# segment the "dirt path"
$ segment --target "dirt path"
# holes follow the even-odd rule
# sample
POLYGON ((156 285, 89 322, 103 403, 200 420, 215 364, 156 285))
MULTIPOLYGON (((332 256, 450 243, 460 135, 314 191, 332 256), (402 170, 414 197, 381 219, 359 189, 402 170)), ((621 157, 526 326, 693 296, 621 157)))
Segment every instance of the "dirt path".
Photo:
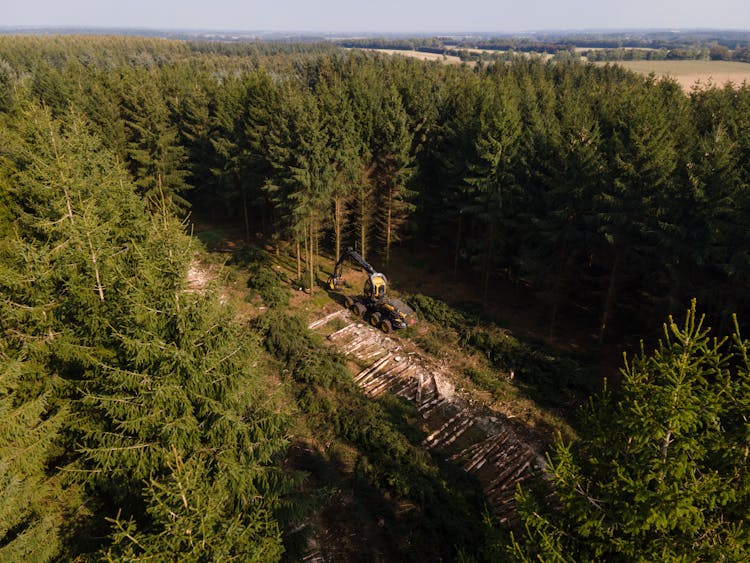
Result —
POLYGON ((436 451, 477 478, 482 485, 487 499, 501 522, 512 518, 515 512, 515 495, 517 484, 527 479, 544 465, 544 459, 533 443, 525 439, 516 423, 503 415, 476 406, 453 385, 450 370, 425 354, 412 348, 355 318, 349 311, 342 309, 310 323, 309 327, 323 334, 343 353, 365 366, 353 379, 365 393, 373 398, 388 393, 402 397, 415 404, 423 418, 427 436, 423 444, 426 448, 436 451), (342 328, 334 331, 331 325, 335 319, 344 319, 348 323, 342 328))

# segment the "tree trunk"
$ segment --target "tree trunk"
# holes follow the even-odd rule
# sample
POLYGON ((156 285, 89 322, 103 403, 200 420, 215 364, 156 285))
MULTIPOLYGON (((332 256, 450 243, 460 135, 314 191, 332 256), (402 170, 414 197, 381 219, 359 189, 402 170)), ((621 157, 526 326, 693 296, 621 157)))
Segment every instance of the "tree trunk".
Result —
POLYGON ((296 247, 297 269, 297 281, 301 281, 302 277, 301 260, 301 251, 300 246, 299 235, 296 235, 296 247))
POLYGON ((309 226, 309 235, 308 258, 309 286, 309 294, 312 296, 314 287, 314 260, 313 253, 314 249, 313 230, 313 222, 311 218, 309 226))
POLYGON ((390 249, 392 238, 391 232, 392 226, 392 216, 393 190, 391 186, 388 190, 387 206, 386 225, 386 240, 385 259, 386 265, 388 265, 390 256, 390 249))
POLYGON ((367 229, 366 212, 366 207, 365 198, 366 200, 366 195, 363 190, 360 194, 360 253, 362 258, 366 260, 366 234, 367 229))
POLYGON ((313 256, 314 260, 314 270, 316 279, 317 279, 319 271, 320 266, 319 262, 320 252, 319 244, 320 240, 319 231, 317 221, 313 221, 312 225, 313 225, 314 254, 313 256))
POLYGON ((604 304, 598 339, 600 345, 603 341, 611 313, 616 287, 616 281, 620 257, 620 251, 615 249, 615 253, 610 274, 610 278, 607 292, 604 304))
POLYGON ((250 242, 250 228, 249 215, 247 201, 247 193, 245 188, 243 185, 242 190, 242 198, 243 214, 245 229, 245 240, 250 242))
POLYGON ((482 297, 483 302, 486 303, 488 295, 489 280, 492 268, 495 232, 494 222, 490 222, 489 225, 486 250, 482 297))
POLYGON ((341 225, 342 220, 341 215, 341 199, 338 195, 334 199, 334 223, 335 245, 335 263, 339 260, 340 256, 342 223, 341 225))
POLYGON ((560 304, 561 299, 560 294, 563 284, 566 271, 567 253, 567 240, 563 239, 563 246, 560 253, 561 257, 552 295, 552 301, 550 317, 549 334, 550 338, 554 338, 556 333, 556 327, 560 304))
POLYGON ((92 263, 94 268, 96 283, 99 296, 100 299, 103 303, 105 300, 103 286, 101 280, 97 261, 97 257, 95 252, 91 238, 90 233, 87 232, 86 234, 91 254, 92 263))
POLYGON ((458 270, 458 266, 460 253, 460 249, 462 225, 462 213, 459 212, 456 238, 456 242, 454 256, 453 273, 456 277, 458 270))

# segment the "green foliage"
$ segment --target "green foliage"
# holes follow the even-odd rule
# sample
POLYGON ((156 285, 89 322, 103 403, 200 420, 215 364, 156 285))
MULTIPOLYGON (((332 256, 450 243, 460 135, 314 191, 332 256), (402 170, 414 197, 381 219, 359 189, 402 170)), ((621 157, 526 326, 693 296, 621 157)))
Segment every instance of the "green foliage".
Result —
MULTIPOLYGON (((321 244, 334 251, 356 240, 361 255, 371 255, 376 241, 387 258, 399 236, 438 246, 455 272, 478 273, 487 299, 498 274, 528 286, 549 313, 549 333, 555 335, 568 315, 585 316, 603 338, 621 331, 647 331, 654 318, 696 294, 725 329, 734 311, 750 311, 748 218, 750 214, 750 89, 747 85, 682 92, 674 82, 638 77, 618 67, 521 59, 470 68, 417 62, 320 45, 202 44, 137 38, 0 36, 0 401, 0 486, 6 500, 0 519, 0 557, 14 559, 74 558, 78 553, 60 535, 61 526, 100 538, 104 517, 113 524, 112 535, 80 549, 115 558, 250 558, 240 543, 273 560, 281 553, 276 515, 288 483, 276 464, 285 447, 283 415, 265 401, 264 387, 253 367, 260 346, 212 297, 185 292, 185 270, 194 254, 172 214, 190 206, 214 219, 243 220, 247 238, 259 231, 295 245, 306 263, 298 286, 314 290, 321 244), (97 514, 69 511, 83 503, 97 514), (187 537, 200 527, 200 542, 187 537)), ((611 417, 611 440, 595 443, 613 456, 592 469, 582 457, 597 451, 560 446, 553 465, 561 481, 583 483, 581 466, 598 477, 583 484, 631 496, 605 517, 591 510, 576 524, 560 526, 537 505, 527 528, 547 557, 568 557, 555 549, 593 538, 581 557, 632 557, 634 541, 653 560, 689 553, 711 560, 710 541, 729 559, 743 554, 747 477, 744 470, 746 398, 744 343, 738 335, 728 364, 686 363, 684 373, 713 373, 677 381, 679 358, 718 358, 726 348, 694 348, 676 336, 680 331, 707 343, 699 329, 675 329, 654 359, 639 358, 627 367, 623 405, 603 397, 600 415, 585 418, 592 430, 611 417), (673 429, 665 467, 653 436, 664 436, 664 428, 673 429), (666 408, 673 394, 685 404, 678 412, 666 408), (634 473, 622 469, 635 458, 642 467, 634 473)), ((397 405, 370 404, 354 390, 341 358, 323 350, 303 326, 274 311, 264 321, 264 346, 285 365, 303 410, 359 452, 357 470, 362 486, 385 497, 416 500, 425 518, 417 535, 427 545, 432 533, 463 538, 462 517, 442 516, 463 502, 441 485, 434 465, 401 431, 397 405)), ((463 346, 483 354, 494 369, 515 372, 517 383, 548 404, 568 405, 591 389, 577 362, 539 349, 428 297, 416 296, 415 308, 463 346)), ((273 309, 282 308, 290 297, 265 259, 246 255, 251 287, 273 309)), ((699 51, 690 44, 652 55, 676 57, 699 51)), ((469 375, 485 386, 492 383, 481 371, 469 375)), ((423 346, 439 349, 435 335, 424 337, 423 346)), ((705 55, 729 56, 717 43, 705 55)), ((636 52, 602 52, 608 58, 636 52)), ((429 40, 420 47, 443 49, 429 40)))
MULTIPOLYGON (((505 373, 514 372, 515 383, 543 404, 568 408, 578 404, 594 391, 594 381, 577 360, 547 351, 539 347, 521 341, 510 334, 480 321, 473 315, 466 314, 450 306, 443 301, 419 294, 412 297, 410 303, 421 316, 438 327, 450 330, 460 345, 485 357, 493 368, 505 373)), ((440 337, 425 338, 416 335, 416 340, 430 352, 439 351, 440 337)), ((496 383, 484 374, 476 373, 472 377, 479 385, 496 392, 496 383)))
POLYGON ((345 386, 351 378, 340 357, 333 351, 321 348, 320 344, 316 342, 311 332, 307 330, 300 318, 281 312, 275 312, 264 315, 259 321, 264 335, 264 346, 275 357, 283 362, 294 380, 304 383, 325 387, 340 386, 345 386))
POLYGON ((279 560, 283 551, 280 539, 280 532, 269 505, 255 509, 252 519, 236 510, 234 484, 226 473, 216 475, 215 462, 207 455, 197 455, 184 460, 174 449, 174 460, 169 462, 167 475, 159 479, 151 477, 144 492, 149 504, 148 511, 153 523, 148 532, 140 531, 134 519, 124 520, 120 512, 112 521, 115 528, 114 545, 107 553, 107 561, 142 561, 170 559, 179 554, 179 559, 187 561, 222 561, 237 560, 262 562, 279 560))
POLYGON ((22 357, 33 354, 33 348, 42 348, 36 352, 44 352, 44 347, 36 343, 18 350, 4 346, 0 351, 0 360, 4 366, 0 370, 0 418, 2 425, 0 432, 0 495, 2 502, 0 509, 0 559, 7 561, 50 561, 58 557, 61 551, 64 512, 75 500, 75 490, 64 490, 58 480, 47 469, 47 465, 56 453, 55 442, 60 438, 60 429, 67 419, 68 413, 65 407, 54 407, 51 390, 29 396, 27 381, 34 380, 40 384, 37 373, 39 366, 34 362, 22 357))
POLYGON ((288 289, 280 287, 281 281, 279 275, 269 267, 259 267, 256 271, 252 273, 247 286, 258 293, 261 297, 266 305, 273 308, 287 306, 289 301, 289 293, 288 289))
POLYGON ((283 549, 275 513, 292 478, 283 474, 276 463, 286 446, 283 417, 276 412, 251 365, 259 353, 257 343, 234 322, 234 313, 211 296, 187 292, 187 269, 195 251, 181 224, 163 207, 150 216, 115 156, 92 134, 90 124, 72 111, 63 121, 54 119, 47 110, 29 105, 14 128, 6 131, 6 173, 14 178, 10 195, 14 233, 0 242, 0 284, 2 288, 0 410, 4 428, 0 444, 0 480, 10 513, 0 516, 0 548, 5 556, 44 560, 57 557, 72 558, 80 551, 100 551, 116 558, 178 557, 212 559, 252 554, 264 560, 277 559, 283 549), (102 533, 105 517, 117 524, 110 538, 102 533), (94 546, 78 539, 94 532, 102 540, 94 546), (83 503, 96 508, 96 515, 73 509, 83 503), (193 543, 185 530, 192 530, 199 539, 193 543), (75 532, 62 536, 62 526, 75 532), (84 501, 76 496, 85 489, 84 501))
POLYGON ((289 302, 289 288, 282 286, 282 278, 274 269, 269 256, 263 251, 248 244, 233 256, 233 262, 240 264, 246 269, 250 271, 250 276, 247 283, 248 287, 259 295, 267 306, 272 308, 285 307, 289 302))
POLYGON ((458 331, 465 329, 467 324, 467 319, 462 313, 452 308, 443 301, 420 294, 411 297, 409 303, 419 315, 421 317, 438 326, 447 328, 458 331))
POLYGON ((682 561, 695 559, 737 561, 746 560, 750 551, 750 539, 745 518, 748 504, 746 423, 734 415, 740 405, 747 405, 747 344, 736 333, 734 349, 728 351, 726 341, 711 337, 692 305, 682 326, 670 318, 664 329, 664 338, 652 354, 642 353, 624 367, 622 391, 617 399, 609 391, 593 401, 584 412, 580 440, 569 445, 559 440, 550 455, 548 474, 552 496, 525 491, 520 495, 521 511, 527 527, 512 547, 517 559, 631 561, 636 560, 682 561))
MULTIPOLYGON (((122 161, 153 209, 165 204, 183 212, 190 203, 213 220, 243 220, 246 238, 259 231, 299 246, 299 258, 305 257, 304 286, 315 291, 321 242, 336 254, 349 243, 366 257, 381 250, 387 259, 396 241, 407 237, 443 247, 455 270, 478 272, 485 301, 498 274, 527 284, 547 311, 549 334, 554 337, 565 318, 585 310, 603 340, 613 331, 643 331, 659 316, 695 295, 727 325, 730 313, 750 308, 744 289, 750 276, 748 258, 740 249, 748 247, 746 186, 750 183, 747 110, 750 87, 700 88, 686 95, 671 81, 637 76, 617 66, 597 66, 568 61, 554 63, 508 55, 509 61, 470 68, 421 62, 354 51, 343 53, 330 46, 183 44, 145 39, 12 37, 0 42, 1 77, 7 116, 12 116, 25 96, 36 99, 61 116, 72 106, 94 123, 97 132, 122 161)), ((719 43, 698 50, 724 53, 719 43)), ((550 44, 543 49, 554 54, 561 46, 550 44)))

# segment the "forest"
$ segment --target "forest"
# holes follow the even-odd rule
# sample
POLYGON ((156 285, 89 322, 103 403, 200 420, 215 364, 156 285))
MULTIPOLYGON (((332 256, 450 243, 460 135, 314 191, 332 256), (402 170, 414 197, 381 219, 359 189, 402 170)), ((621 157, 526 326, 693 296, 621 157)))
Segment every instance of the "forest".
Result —
POLYGON ((0 35, 0 561, 121 560, 251 561, 300 560, 320 529, 334 536, 345 519, 362 526, 364 537, 336 560, 583 561, 746 561, 749 553, 750 361, 741 323, 750 317, 750 84, 698 87, 686 94, 674 81, 640 76, 619 67, 522 58, 489 64, 445 65, 322 44, 189 42, 130 37, 0 35), (629 346, 620 372, 595 374, 612 385, 585 385, 572 361, 549 367, 540 354, 495 338, 478 317, 443 296, 414 297, 424 321, 486 359, 481 383, 493 390, 511 355, 545 382, 548 396, 574 397, 556 405, 572 423, 571 433, 549 436, 545 475, 518 489, 518 518, 502 522, 491 514, 475 483, 423 448, 415 410, 393 398, 371 401, 353 384, 348 361, 321 342, 289 304, 290 289, 303 302, 323 293, 324 270, 348 247, 388 268, 400 254, 438 249, 444 276, 470 275, 479 309, 509 284, 523 289, 544 313, 539 333, 550 341, 575 329, 585 333, 591 354, 605 346, 629 346), (195 222, 238 226, 244 248, 229 260, 249 273, 266 311, 243 321, 216 286, 196 292, 187 284, 187 272, 203 249, 191 228, 195 222), (294 284, 284 283, 268 265, 273 256, 288 256, 294 284), (300 448, 301 438, 329 449, 300 448))

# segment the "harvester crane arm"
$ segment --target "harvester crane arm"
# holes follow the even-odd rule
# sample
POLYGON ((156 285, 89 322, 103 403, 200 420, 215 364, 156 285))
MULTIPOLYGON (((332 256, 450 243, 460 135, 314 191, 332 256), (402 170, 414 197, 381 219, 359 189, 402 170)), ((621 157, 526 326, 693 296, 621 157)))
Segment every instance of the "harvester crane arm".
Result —
POLYGON ((328 279, 327 284, 330 289, 337 289, 342 278, 343 269, 343 265, 346 260, 350 260, 364 269, 369 275, 373 275, 377 273, 373 267, 358 253, 350 247, 342 254, 334 267, 333 273, 328 279))
POLYGON ((388 282, 385 275, 376 271, 363 257, 351 248, 347 248, 335 264, 333 272, 327 281, 327 285, 330 290, 337 290, 342 282, 343 265, 345 261, 349 260, 363 268, 367 273, 368 277, 364 284, 363 293, 358 296, 345 296, 344 303, 357 317, 365 319, 371 324, 386 332, 412 325, 416 320, 416 316, 413 310, 405 303, 397 299, 391 299, 388 295, 388 282))

